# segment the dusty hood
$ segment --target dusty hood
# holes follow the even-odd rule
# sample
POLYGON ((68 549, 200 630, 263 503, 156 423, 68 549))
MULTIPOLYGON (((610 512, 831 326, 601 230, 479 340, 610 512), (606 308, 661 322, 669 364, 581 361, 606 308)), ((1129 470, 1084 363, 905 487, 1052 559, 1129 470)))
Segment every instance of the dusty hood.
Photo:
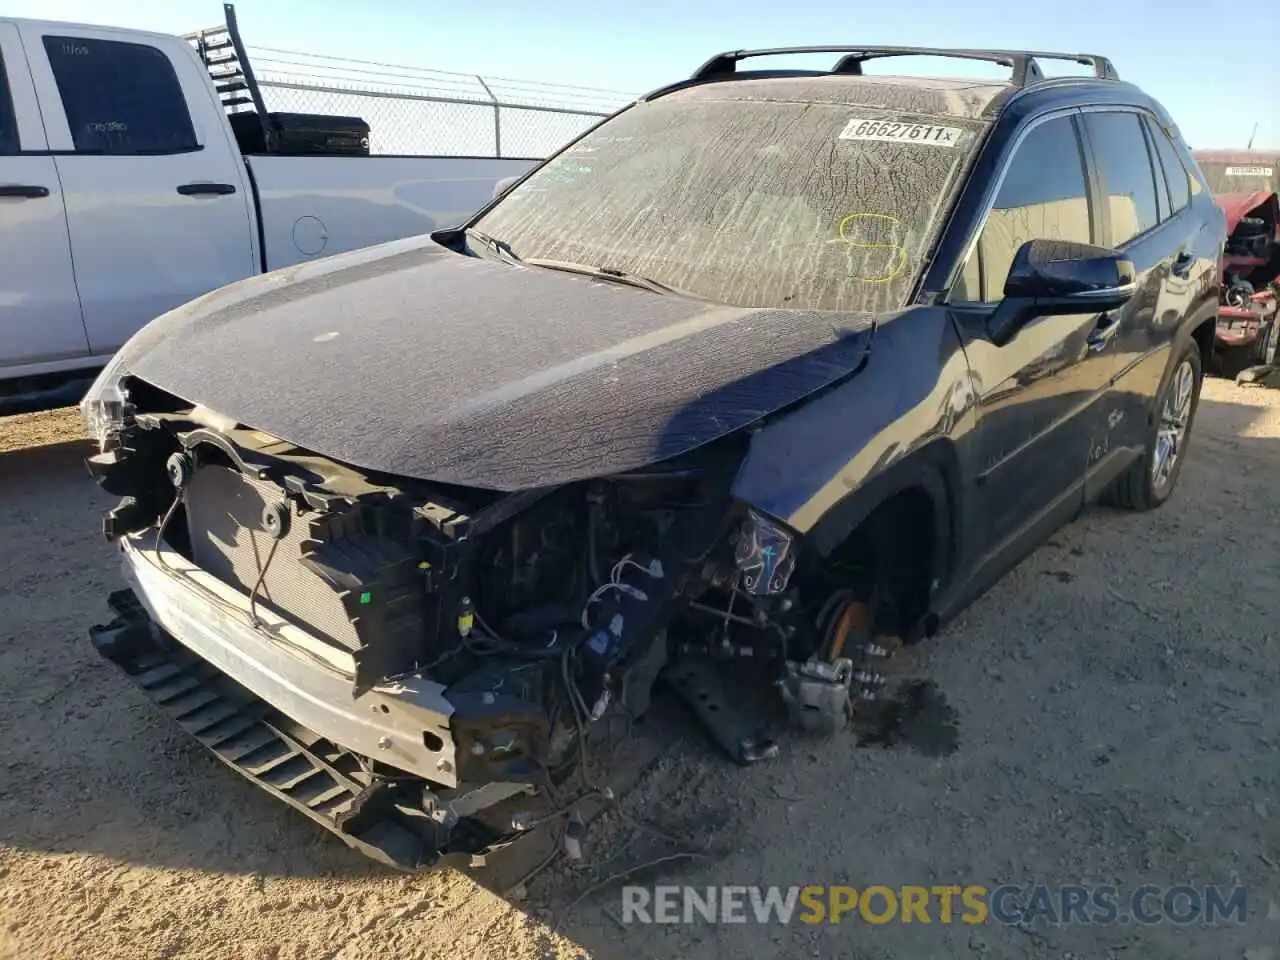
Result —
POLYGON ((313 262, 218 290, 152 322, 123 348, 113 366, 184 398, 301 446, 362 468, 441 482, 506 490, 561 483, 640 467, 688 451, 755 421, 856 370, 868 349, 873 322, 866 316, 717 306, 544 269, 518 267, 453 254, 423 236, 313 262))

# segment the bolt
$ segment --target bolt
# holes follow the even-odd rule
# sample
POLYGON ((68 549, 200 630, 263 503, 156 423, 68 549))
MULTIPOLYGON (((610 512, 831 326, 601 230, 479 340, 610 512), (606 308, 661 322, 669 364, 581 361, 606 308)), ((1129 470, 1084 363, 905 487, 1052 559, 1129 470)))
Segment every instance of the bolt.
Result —
POLYGON ((483 755, 485 752, 485 745, 479 742, 474 742, 471 747, 471 753, 474 755, 483 755))
POLYGON ((381 749, 389 749, 393 743, 389 737, 383 736, 378 739, 377 746, 381 749))
POLYGON ((442 758, 437 762, 437 768, 441 771, 446 773, 451 772, 453 768, 451 762, 446 759, 442 758))

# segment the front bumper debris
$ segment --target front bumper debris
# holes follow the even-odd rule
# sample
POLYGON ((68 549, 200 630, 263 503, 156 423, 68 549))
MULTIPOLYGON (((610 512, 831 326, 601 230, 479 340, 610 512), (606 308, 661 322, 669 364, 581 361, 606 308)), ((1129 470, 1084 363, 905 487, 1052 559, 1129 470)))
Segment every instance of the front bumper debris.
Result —
MULTIPOLYGON (((369 780, 358 757, 278 711, 208 663, 188 651, 153 622, 131 589, 114 592, 108 600, 117 617, 108 624, 92 627, 89 634, 97 651, 120 669, 150 699, 224 763, 337 836, 364 855, 398 870, 413 871, 444 863, 471 864, 517 840, 522 834, 511 826, 505 831, 480 816, 469 794, 452 797, 453 791, 407 793, 369 780)), ((491 784, 484 788, 486 802, 495 798, 493 788, 507 786, 491 784)))
POLYGON ((354 666, 351 656, 282 618, 263 605, 256 607, 257 628, 253 624, 247 596, 192 564, 175 550, 160 544, 154 535, 123 537, 119 542, 127 582, 151 619, 184 647, 286 715, 341 747, 446 787, 457 787, 455 748, 450 726, 453 708, 440 685, 424 677, 410 674, 352 697, 354 666))

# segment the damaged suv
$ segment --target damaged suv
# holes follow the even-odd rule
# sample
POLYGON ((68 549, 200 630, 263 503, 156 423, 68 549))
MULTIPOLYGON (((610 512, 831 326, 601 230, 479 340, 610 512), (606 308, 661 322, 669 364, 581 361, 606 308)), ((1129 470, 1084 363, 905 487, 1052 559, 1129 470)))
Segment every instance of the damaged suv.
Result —
POLYGON ((520 812, 573 776, 591 731, 618 714, 643 715, 656 682, 669 684, 731 758, 749 764, 779 749, 748 704, 744 676, 774 684, 798 729, 834 733, 884 690, 886 655, 931 633, 1093 498, 1150 510, 1170 497, 1182 466, 1217 307, 1224 220, 1166 112, 1097 56, 1000 51, 833 47, 727 53, 604 121, 510 187, 461 227, 305 264, 222 288, 152 321, 112 360, 82 405, 99 452, 88 462, 101 487, 122 499, 105 520, 130 585, 110 598, 117 619, 90 632, 98 649, 219 758, 371 856, 407 869, 512 843, 530 823, 520 812), (923 53, 1010 66, 1009 82, 863 75, 866 61, 923 53), (791 52, 839 54, 831 70, 739 70, 742 60, 791 52), (1094 77, 1044 79, 1037 58, 1068 58, 1093 66, 1094 77))

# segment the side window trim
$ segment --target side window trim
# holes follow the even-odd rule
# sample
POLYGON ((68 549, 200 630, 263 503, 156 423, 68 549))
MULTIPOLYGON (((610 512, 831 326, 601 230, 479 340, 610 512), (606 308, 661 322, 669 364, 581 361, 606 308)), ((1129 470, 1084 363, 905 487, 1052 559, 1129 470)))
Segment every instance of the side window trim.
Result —
MULTIPOLYGON (((1146 137, 1143 119, 1154 116, 1149 111, 1139 106, 1124 104, 1090 105, 1079 108, 1080 114, 1105 113, 1126 113, 1134 115, 1143 131, 1143 140, 1146 145, 1149 172, 1152 178, 1152 187, 1157 193, 1157 222, 1147 229, 1124 242, 1120 249, 1127 248, 1144 241, 1164 224, 1158 217, 1159 206, 1153 161, 1158 162, 1152 155, 1152 146, 1146 137)), ((1086 148, 1090 170, 1097 170, 1097 177, 1099 208, 1107 223, 1107 231, 1096 242, 1104 246, 1110 246, 1111 229, 1109 204, 1105 202, 1106 196, 1096 152, 1086 124, 1079 122, 1080 133, 1086 148)))
MULTIPOLYGON (((963 255, 958 258, 954 275, 941 302, 950 305, 988 309, 992 306, 981 301, 953 300, 952 293, 962 276, 964 266, 971 257, 979 256, 978 245, 1017 152, 1030 133, 1038 127, 1053 120, 1066 118, 1070 121, 1084 165, 1091 235, 1096 243, 1099 235, 1097 191, 1098 186, 1086 141, 1086 135, 1079 120, 1082 108, 1073 106, 1054 109, 1036 115, 1024 121, 1006 141, 1001 154, 998 174, 992 178, 983 194, 981 211, 967 240, 963 255)), ((979 282, 985 288, 985 266, 979 257, 979 282)))

